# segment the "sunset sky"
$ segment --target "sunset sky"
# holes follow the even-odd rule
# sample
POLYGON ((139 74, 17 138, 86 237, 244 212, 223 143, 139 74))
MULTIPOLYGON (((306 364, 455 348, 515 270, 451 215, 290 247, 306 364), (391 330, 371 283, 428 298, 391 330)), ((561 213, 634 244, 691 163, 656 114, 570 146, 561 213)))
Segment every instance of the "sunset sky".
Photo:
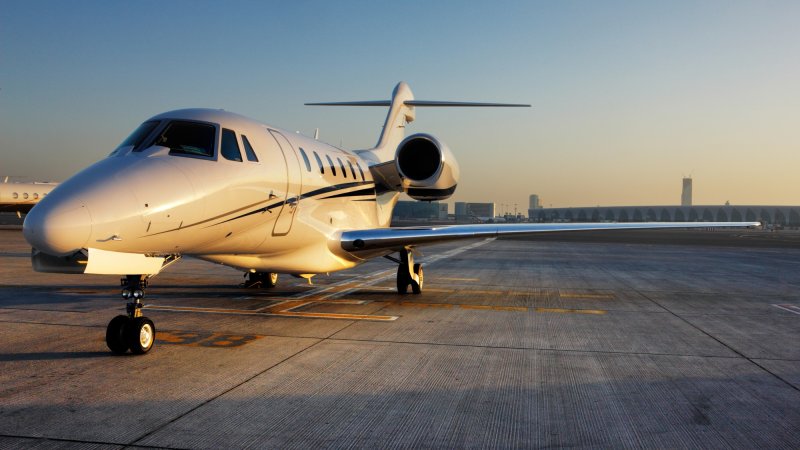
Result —
POLYGON ((360 2, 224 2, 214 1, 58 2, 0 1, 0 175, 60 181, 107 154, 142 121, 159 112, 186 107, 219 107, 308 135, 320 127, 321 139, 353 150, 375 145, 386 111, 381 108, 313 108, 303 102, 386 99, 397 81, 407 81, 418 99, 531 103, 531 109, 420 109, 409 131, 432 133, 449 144, 461 165, 461 180, 454 201, 493 201, 526 209, 528 194, 539 193, 545 206, 679 204, 682 175, 694 176, 694 204, 800 204, 800 1, 695 1, 647 2, 636 1, 360 2))

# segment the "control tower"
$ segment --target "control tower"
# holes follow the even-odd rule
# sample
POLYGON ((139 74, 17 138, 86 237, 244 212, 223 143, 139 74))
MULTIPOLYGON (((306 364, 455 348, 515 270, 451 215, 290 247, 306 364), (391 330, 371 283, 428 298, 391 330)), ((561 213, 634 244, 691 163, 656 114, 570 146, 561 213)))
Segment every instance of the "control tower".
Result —
POLYGON ((692 206, 692 177, 684 177, 683 180, 682 187, 681 202, 681 206, 686 207, 692 206))

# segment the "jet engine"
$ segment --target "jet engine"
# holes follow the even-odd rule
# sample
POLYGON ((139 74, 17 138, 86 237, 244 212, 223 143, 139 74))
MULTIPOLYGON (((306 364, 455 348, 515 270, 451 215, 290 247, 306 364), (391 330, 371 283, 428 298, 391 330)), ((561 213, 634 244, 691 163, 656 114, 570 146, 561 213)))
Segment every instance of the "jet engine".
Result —
POLYGON ((419 133, 406 137, 398 146, 395 156, 395 167, 402 180, 402 188, 407 195, 415 200, 430 201, 448 199, 454 192, 458 183, 459 173, 459 167, 453 155, 447 146, 432 135, 419 133))

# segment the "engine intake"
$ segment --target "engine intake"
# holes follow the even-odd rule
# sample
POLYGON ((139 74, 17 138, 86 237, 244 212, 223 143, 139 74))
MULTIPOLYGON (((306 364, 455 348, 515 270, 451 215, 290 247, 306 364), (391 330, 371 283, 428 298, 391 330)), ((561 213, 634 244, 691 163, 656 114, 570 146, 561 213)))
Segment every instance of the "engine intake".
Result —
POLYGON ((447 146, 431 135, 425 134, 414 134, 404 139, 399 145, 395 155, 395 163, 397 171, 402 178, 402 186, 407 195, 417 200, 430 201, 449 198, 455 191, 459 176, 459 167, 454 157, 447 146))

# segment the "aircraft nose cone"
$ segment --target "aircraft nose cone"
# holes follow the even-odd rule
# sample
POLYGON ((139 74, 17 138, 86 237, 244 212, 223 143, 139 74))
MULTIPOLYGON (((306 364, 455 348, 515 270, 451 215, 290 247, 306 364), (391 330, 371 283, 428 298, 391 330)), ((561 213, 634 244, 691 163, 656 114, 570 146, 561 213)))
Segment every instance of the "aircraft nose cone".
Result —
POLYGON ((39 204, 28 213, 23 224, 23 235, 31 246, 45 253, 58 256, 69 255, 80 249, 85 247, 91 234, 92 224, 90 213, 85 205, 48 208, 47 205, 39 204))

